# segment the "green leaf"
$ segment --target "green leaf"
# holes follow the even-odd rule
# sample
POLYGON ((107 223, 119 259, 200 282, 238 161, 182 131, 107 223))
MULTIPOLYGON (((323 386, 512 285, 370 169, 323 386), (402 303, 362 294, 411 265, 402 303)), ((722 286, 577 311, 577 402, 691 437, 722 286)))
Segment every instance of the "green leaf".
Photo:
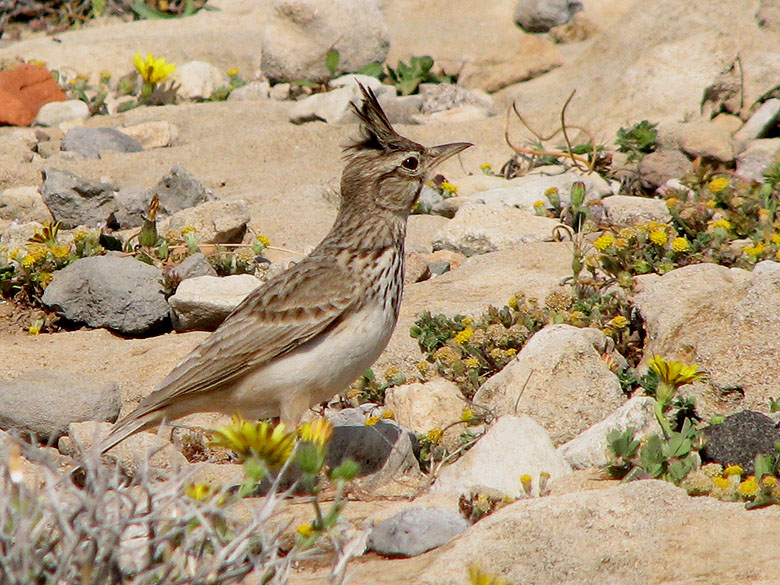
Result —
POLYGON ((612 429, 607 436, 608 449, 617 457, 628 459, 635 455, 640 445, 639 441, 635 439, 635 430, 630 427, 621 432, 617 429, 612 429))
POLYGON ((668 473, 669 477, 675 484, 679 484, 688 474, 694 468, 694 460, 693 456, 689 456, 683 459, 678 459, 669 464, 668 469, 668 473))
POLYGON ((758 454, 755 458, 754 468, 756 480, 760 482, 761 478, 766 475, 774 475, 775 467, 775 460, 773 456, 768 454, 758 454))
POLYGON ((335 49, 330 49, 326 55, 326 66, 328 70, 331 77, 335 76, 337 70, 340 62, 340 56, 339 52, 335 49))
POLYGON ((341 479, 345 481, 349 481, 358 475, 360 471, 360 465, 350 459, 346 459, 338 466, 331 471, 330 475, 331 479, 341 479))
POLYGON ((652 435, 646 443, 640 454, 641 467, 651 476, 655 478, 662 476, 664 472, 665 462, 662 443, 660 436, 656 435, 652 435))
POLYGON ((359 74, 371 76, 380 79, 383 74, 383 68, 380 62, 373 62, 360 69, 357 73, 359 74))

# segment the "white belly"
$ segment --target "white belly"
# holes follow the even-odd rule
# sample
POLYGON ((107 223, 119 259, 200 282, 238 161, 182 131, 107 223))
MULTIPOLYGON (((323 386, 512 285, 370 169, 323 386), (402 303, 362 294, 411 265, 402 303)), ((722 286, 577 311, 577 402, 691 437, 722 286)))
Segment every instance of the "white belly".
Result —
POLYGON ((276 359, 243 377, 231 390, 241 413, 246 417, 261 418, 280 415, 285 405, 289 408, 290 403, 300 403, 304 409, 330 398, 363 374, 379 356, 386 346, 395 326, 396 316, 389 306, 386 311, 381 303, 373 303, 339 323, 334 329, 282 357, 276 359))

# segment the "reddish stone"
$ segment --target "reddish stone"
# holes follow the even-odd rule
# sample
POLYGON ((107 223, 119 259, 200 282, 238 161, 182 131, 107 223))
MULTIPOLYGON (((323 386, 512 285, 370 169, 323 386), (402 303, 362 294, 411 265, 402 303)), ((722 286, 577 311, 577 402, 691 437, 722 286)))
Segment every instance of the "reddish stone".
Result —
POLYGON ((65 94, 55 81, 50 71, 44 67, 36 65, 26 64, 11 70, 0 71, 0 124, 23 126, 28 126, 35 118, 39 110, 44 104, 55 101, 62 101, 66 99, 65 94))

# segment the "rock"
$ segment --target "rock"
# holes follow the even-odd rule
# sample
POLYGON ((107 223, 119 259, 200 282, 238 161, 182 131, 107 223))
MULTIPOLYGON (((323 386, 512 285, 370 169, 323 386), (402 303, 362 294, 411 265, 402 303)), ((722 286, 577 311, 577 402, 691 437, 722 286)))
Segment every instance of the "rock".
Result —
POLYGON ((610 348, 611 342, 600 330, 560 324, 547 326, 532 336, 514 360, 484 383, 474 396, 474 403, 488 408, 498 415, 528 413, 545 428, 556 444, 567 442, 611 413, 625 401, 618 380, 600 356, 610 348))
POLYGON ((117 129, 111 128, 90 128, 78 126, 70 129, 61 142, 61 150, 76 152, 87 158, 98 159, 103 151, 128 152, 140 152, 144 150, 140 143, 117 129))
POLYGON ((178 137, 179 131, 175 125, 168 121, 164 120, 141 123, 120 128, 122 132, 134 139, 145 149, 159 148, 171 146, 178 137))
POLYGON ((114 197, 116 187, 110 183, 95 182, 82 178, 70 172, 56 169, 49 167, 43 167, 43 182, 40 190, 43 201, 56 221, 62 222, 62 228, 71 229, 79 225, 98 226, 104 224, 110 215, 118 210, 114 197))
POLYGON ((422 508, 409 508, 383 520, 373 528, 368 537, 368 548, 382 555, 390 557, 411 557, 438 547, 457 537, 469 527, 469 523, 458 514, 445 510, 422 508))
POLYGON ((94 420, 114 422, 119 414, 121 403, 119 388, 116 383, 98 381, 89 377, 82 372, 74 373, 41 369, 25 373, 9 381, 0 381, 0 425, 4 428, 12 427, 34 435, 41 440, 51 442, 67 432, 70 423, 94 420))
POLYGON ((52 219, 52 215, 43 200, 36 186, 23 186, 13 188, 6 189, 0 192, 0 219, 23 221, 34 221, 42 223, 52 219))
POLYGON ((534 202, 542 201, 549 206, 546 194, 550 189, 557 189, 557 193, 563 206, 569 205, 571 201, 571 188, 575 182, 582 182, 585 186, 585 201, 589 202, 612 194, 612 187, 603 179, 596 174, 588 175, 583 175, 571 170, 561 173, 561 167, 540 167, 531 173, 508 181, 500 179, 504 183, 481 181, 487 185, 491 183, 498 186, 482 191, 477 191, 467 195, 470 186, 461 190, 460 183, 458 193, 466 196, 468 201, 484 204, 492 208, 509 207, 515 207, 534 214, 534 202))
POLYGON ((172 269, 176 276, 180 281, 201 276, 208 276, 217 277, 217 272, 202 253, 196 253, 188 256, 172 269))
POLYGON ((70 321, 85 324, 93 328, 104 327, 125 335, 143 335, 160 328, 168 319, 169 307, 160 288, 161 270, 132 258, 106 255, 83 258, 54 273, 53 279, 44 292, 42 299, 43 304, 70 321))
POLYGON ((423 114, 413 115, 412 119, 415 123, 422 124, 445 124, 466 122, 484 119, 492 115, 491 111, 481 106, 471 105, 464 105, 445 110, 436 112, 429 114, 423 114))
POLYGON ((303 79, 323 81, 331 76, 326 66, 324 54, 331 48, 339 52, 338 73, 357 71, 374 62, 384 63, 389 47, 389 35, 379 0, 341 0, 330 2, 319 0, 275 0, 271 17, 262 34, 262 48, 261 69, 272 83, 293 81, 303 79))
POLYGON ((576 13, 583 9, 582 3, 577 0, 518 0, 515 6, 513 18, 516 23, 527 31, 536 33, 547 32, 553 27, 559 26, 568 23, 576 13))
POLYGON ((191 226, 195 228, 199 243, 240 243, 244 236, 250 217, 246 201, 242 200, 228 201, 218 200, 206 202, 191 208, 181 210, 158 224, 158 232, 164 234, 171 230, 180 231, 185 227, 191 226))
POLYGON ((525 496, 521 479, 523 475, 532 475, 532 495, 539 496, 538 488, 540 473, 549 473, 552 482, 571 473, 571 467, 556 450, 547 432, 526 414, 519 417, 503 416, 496 421, 471 449, 452 464, 444 468, 432 488, 432 493, 445 493, 457 495, 468 491, 476 485, 498 490, 512 497, 519 498, 525 496))
POLYGON ((759 182, 765 182, 763 174, 768 166, 780 160, 780 138, 772 138, 770 139, 759 139, 748 142, 746 148, 736 157, 737 166, 736 170, 738 175, 747 179, 759 182))
POLYGON ((645 396, 637 396, 629 400, 606 418, 589 428, 558 448, 558 451, 575 470, 590 467, 600 467, 608 463, 609 457, 607 436, 611 431, 616 430, 622 432, 629 428, 635 429, 635 438, 641 441, 653 434, 662 432, 654 413, 655 399, 645 396))
POLYGON ((431 250, 432 240, 436 232, 447 223, 446 219, 439 216, 424 214, 413 214, 408 218, 407 225, 407 233, 405 243, 405 251, 410 252, 429 253, 431 250))
POLYGON ((174 329, 179 332, 198 330, 215 330, 228 315, 243 299, 263 282, 248 273, 223 277, 211 276, 199 276, 186 279, 177 287, 175 294, 167 299, 172 311, 171 316, 174 329))
POLYGON ((682 394, 696 397, 698 414, 705 417, 746 409, 765 409, 769 399, 777 395, 777 380, 780 374, 772 349, 780 338, 780 318, 775 309, 780 302, 780 263, 764 261, 755 265, 753 272, 711 264, 699 264, 676 269, 662 276, 649 277, 643 276, 637 279, 636 307, 645 322, 647 333, 644 356, 660 355, 667 359, 695 363, 708 373, 708 380, 683 387, 682 394))
POLYGON ((278 101, 287 100, 290 98, 291 88, 291 84, 286 82, 284 83, 278 83, 274 85, 270 88, 269 95, 270 98, 278 101))
POLYGON ((357 463, 360 469, 358 482, 365 489, 386 485, 400 479, 403 474, 420 470, 413 449, 413 443, 409 433, 401 429, 396 423, 386 420, 381 420, 373 425, 355 424, 335 425, 326 460, 327 464, 332 470, 348 458, 357 463))
POLYGON ((147 210, 152 199, 152 195, 150 191, 137 186, 127 186, 119 189, 114 195, 114 200, 116 209, 113 219, 120 229, 125 229, 142 226, 147 210))
MULTIPOLYGON (((442 429, 460 420, 463 411, 467 404, 458 388, 453 382, 440 378, 436 378, 427 382, 406 384, 388 388, 385 395, 385 407, 394 413, 394 420, 403 427, 411 430, 418 434, 437 428, 442 429)), ((447 447, 457 446, 458 438, 464 427, 457 425, 448 429, 443 438, 447 447)))
MULTIPOLYGON (((761 575, 773 575, 780 567, 775 553, 777 524, 775 508, 747 511, 742 506, 705 497, 692 498, 671 482, 648 480, 621 484, 605 483, 603 488, 515 502, 482 519, 451 544, 430 553, 414 567, 413 578, 395 581, 405 585, 468 584, 468 568, 476 565, 506 582, 515 584, 612 585, 689 585, 696 580, 734 585, 753 579, 756 585, 770 585, 774 578, 756 579, 753 559, 761 559, 761 575), (745 540, 755 542, 749 553, 737 550, 733 543, 745 540), (722 578, 735 567, 740 567, 732 577, 722 578), (625 527, 621 534, 616 533, 615 526, 625 527), (592 534, 603 534, 605 538, 593 538, 592 534), (701 542, 706 533, 706 544, 701 542)), ((382 574, 387 574, 387 561, 383 561, 382 574)))
POLYGON ((549 40, 524 34, 516 44, 508 45, 491 53, 464 64, 457 83, 468 88, 478 88, 491 93, 513 84, 535 78, 559 66, 563 63, 559 49, 549 40))
POLYGON ((665 200, 637 196, 613 195, 602 200, 606 218, 610 226, 623 227, 653 221, 663 223, 671 222, 672 218, 665 200))
POLYGON ((462 264, 466 257, 459 253, 448 250, 438 250, 431 253, 417 253, 413 252, 407 253, 405 260, 405 266, 404 281, 408 284, 420 282, 439 276, 457 268, 462 264))
POLYGON ((331 124, 340 121, 348 114, 349 105, 356 96, 355 91, 350 87, 342 87, 331 91, 314 94, 297 101, 290 110, 290 121, 296 124, 317 120, 321 120, 331 124))
POLYGON ((665 183, 671 179, 680 179, 690 174, 694 171, 693 163, 679 150, 660 150, 644 155, 639 164, 639 175, 643 187, 650 189, 654 189, 665 183))
POLYGON ((90 116, 89 106, 84 102, 80 100, 52 101, 43 105, 38 112, 34 121, 35 124, 41 126, 57 126, 61 123, 76 120, 87 120, 90 116))
POLYGON ((780 430, 773 419, 761 413, 749 410, 744 410, 728 416, 721 424, 709 425, 703 429, 706 441, 700 452, 703 461, 720 463, 725 466, 733 464, 740 465, 746 474, 753 474, 756 455, 761 454, 776 455, 774 444, 780 440, 780 430))
POLYGON ((429 114, 467 105, 477 106, 483 110, 491 112, 493 108, 493 99, 486 93, 479 90, 471 90, 461 86, 447 83, 424 83, 419 85, 419 93, 422 99, 421 110, 423 114, 429 114))
POLYGON ((549 31, 550 38, 557 43, 570 43, 583 41, 593 36, 599 32, 599 27, 586 16, 581 13, 576 13, 570 22, 553 27, 549 31))
POLYGON ((448 222, 436 236, 433 242, 434 250, 446 249, 456 251, 468 256, 509 248, 522 243, 551 240, 553 229, 560 224, 559 220, 539 216, 512 208, 495 209, 484 205, 466 205, 458 210, 454 218, 448 222))
POLYGON ((34 120, 41 107, 45 104, 56 101, 62 101, 66 99, 65 94, 54 79, 51 73, 44 67, 37 65, 25 64, 14 68, 0 71, 0 124, 6 125, 27 126, 34 120))
POLYGON ((733 161, 735 156, 735 152, 731 136, 728 130, 719 125, 708 122, 709 123, 686 124, 679 142, 683 151, 693 158, 700 157, 725 163, 733 161))
POLYGON ((256 101, 268 99, 270 96, 270 83, 266 79, 249 82, 245 85, 232 90, 228 97, 228 101, 256 101))
POLYGON ((372 76, 355 73, 349 73, 332 79, 328 82, 328 86, 332 88, 337 88, 350 87, 359 90, 358 83, 373 90, 378 95, 381 93, 396 95, 396 91, 394 87, 383 84, 378 78, 372 76), (388 89, 393 91, 388 93, 388 89))
POLYGON ((776 98, 770 98, 762 103, 740 129, 733 135, 736 141, 744 142, 765 137, 767 133, 774 127, 780 115, 780 99, 776 98))
MULTIPOLYGON (((110 458, 116 460, 122 472, 131 477, 135 475, 142 466, 147 466, 154 472, 162 471, 164 475, 180 471, 189 465, 185 457, 174 446, 171 442, 157 433, 142 432, 129 437, 111 449, 106 455, 110 458)), ((114 425, 102 422, 89 421, 85 422, 70 423, 68 430, 68 435, 60 438, 58 448, 64 454, 78 458, 83 451, 88 452, 95 443, 103 441, 114 425)))
POLYGON ((380 103, 391 124, 414 124, 417 117, 420 113, 423 101, 421 95, 395 96, 386 96, 380 98, 380 103))
POLYGON ((189 61, 177 67, 171 77, 178 85, 176 94, 183 99, 196 101, 209 99, 216 90, 229 85, 229 78, 225 73, 209 63, 201 61, 189 61))
POLYGON ((162 178, 149 194, 151 199, 152 195, 156 194, 160 201, 160 209, 164 214, 171 215, 179 211, 197 206, 203 203, 215 200, 216 197, 211 190, 207 188, 191 173, 184 167, 177 165, 172 167, 168 175, 162 178))

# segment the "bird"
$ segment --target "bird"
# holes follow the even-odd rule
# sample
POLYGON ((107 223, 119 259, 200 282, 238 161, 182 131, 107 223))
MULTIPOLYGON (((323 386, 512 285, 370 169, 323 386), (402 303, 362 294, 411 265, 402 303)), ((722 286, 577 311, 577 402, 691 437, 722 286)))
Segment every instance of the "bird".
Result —
POLYGON ((362 98, 360 104, 351 103, 361 134, 343 149, 345 162, 340 185, 340 207, 331 230, 309 255, 259 286, 245 298, 211 334, 176 365, 138 407, 117 422, 99 448, 104 453, 133 434, 194 413, 215 412, 255 419, 277 418, 293 428, 310 407, 332 398, 365 372, 384 350, 397 323, 403 287, 404 245, 407 221, 430 169, 473 145, 466 141, 426 147, 395 132, 373 91, 358 82, 362 98))

